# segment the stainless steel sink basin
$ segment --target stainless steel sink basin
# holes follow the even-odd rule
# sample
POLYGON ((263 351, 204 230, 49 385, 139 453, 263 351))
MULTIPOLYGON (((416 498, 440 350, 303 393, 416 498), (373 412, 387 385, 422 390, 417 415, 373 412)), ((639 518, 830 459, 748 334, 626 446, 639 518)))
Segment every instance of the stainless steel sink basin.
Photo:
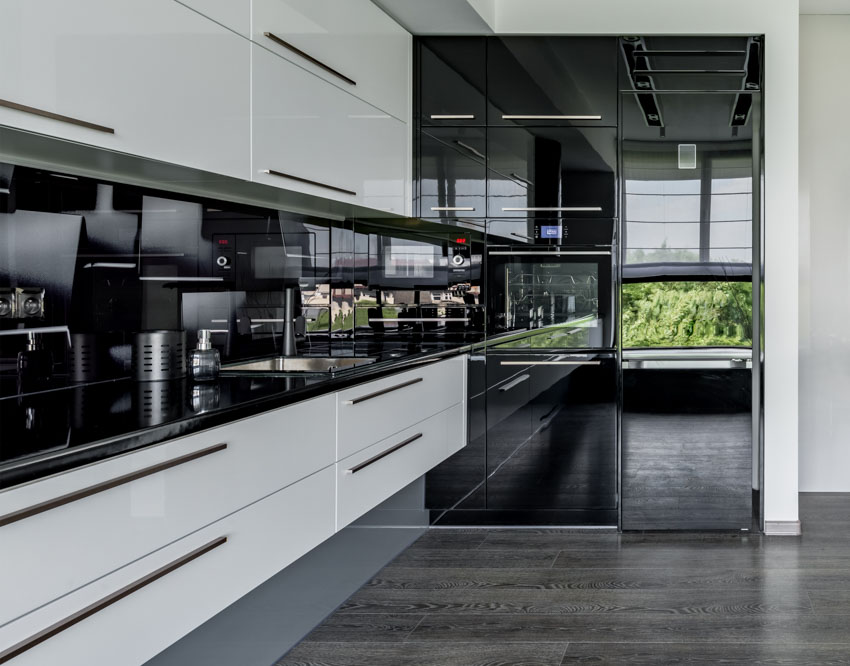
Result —
POLYGON ((287 373, 315 373, 336 372, 375 362, 376 358, 362 357, 276 357, 241 363, 223 365, 222 370, 228 372, 287 373))

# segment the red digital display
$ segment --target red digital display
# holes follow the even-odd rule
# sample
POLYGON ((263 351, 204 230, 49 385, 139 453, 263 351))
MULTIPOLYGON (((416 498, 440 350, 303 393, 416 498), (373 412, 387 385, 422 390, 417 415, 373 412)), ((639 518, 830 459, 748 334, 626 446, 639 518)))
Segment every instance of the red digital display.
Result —
POLYGON ((217 241, 219 245, 227 245, 229 244, 229 240, 227 239, 220 239, 217 241))
POLYGON ((466 238, 457 238, 456 241, 456 243, 461 244, 465 244, 467 240, 466 238))

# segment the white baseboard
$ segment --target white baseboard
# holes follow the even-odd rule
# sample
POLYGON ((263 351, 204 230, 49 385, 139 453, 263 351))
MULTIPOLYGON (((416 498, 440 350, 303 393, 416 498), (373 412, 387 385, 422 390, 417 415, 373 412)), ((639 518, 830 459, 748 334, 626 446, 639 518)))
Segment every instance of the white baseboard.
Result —
POLYGON ((797 521, 765 521, 764 528, 764 534, 770 536, 797 536, 801 535, 801 523, 798 519, 797 521))

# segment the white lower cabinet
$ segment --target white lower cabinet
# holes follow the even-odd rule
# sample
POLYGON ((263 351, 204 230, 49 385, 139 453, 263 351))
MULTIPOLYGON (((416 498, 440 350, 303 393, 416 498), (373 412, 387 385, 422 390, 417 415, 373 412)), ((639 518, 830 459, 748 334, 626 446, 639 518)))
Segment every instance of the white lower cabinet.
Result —
POLYGON ((0 124, 90 145, 246 179, 250 179, 250 41, 172 0, 74 0, 3 0, 0 27, 0 101, 0 124))
POLYGON ((458 404, 338 462, 336 466, 338 503, 337 512, 337 529, 341 529, 434 467, 450 455, 449 443, 450 437, 456 439, 458 432, 464 433, 464 405, 458 404))
POLYGON ((80 587, 292 483, 335 463, 334 395, 328 395, 146 449, 0 493, 0 517, 134 474, 168 466, 164 469, 0 527, 0 625, 80 587))
POLYGON ((334 467, 328 467, 264 499, 70 594, 0 629, 0 652, 56 623, 62 623, 90 604, 97 605, 126 586, 134 586, 162 568, 178 567, 24 652, 12 662, 17 666, 43 666, 47 664, 117 664, 131 666, 143 663, 334 534, 334 467), (205 546, 212 549, 182 564, 185 556, 205 546), (227 541, 216 545, 223 536, 227 541))
POLYGON ((402 214, 406 211, 407 199, 408 125, 343 91, 264 48, 252 45, 252 176, 255 181, 274 186, 402 214))

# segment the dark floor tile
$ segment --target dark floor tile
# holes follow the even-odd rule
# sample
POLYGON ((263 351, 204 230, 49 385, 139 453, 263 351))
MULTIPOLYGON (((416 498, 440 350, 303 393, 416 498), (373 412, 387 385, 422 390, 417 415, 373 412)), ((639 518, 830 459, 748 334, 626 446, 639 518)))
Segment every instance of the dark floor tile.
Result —
POLYGON ((821 646, 803 645, 730 644, 708 645, 701 643, 654 643, 642 644, 620 643, 576 643, 568 644, 562 666, 578 664, 606 664, 610 666, 641 664, 727 664, 785 666, 850 665, 850 653, 845 645, 825 645, 821 646))
POLYGON ((492 646, 463 643, 439 643, 430 641, 425 643, 408 642, 398 645, 364 645, 360 643, 302 643, 274 665, 276 666, 558 666, 565 651, 565 644, 551 643, 500 643, 492 646))
POLYGON ((562 616, 542 615, 479 615, 438 615, 426 615, 410 636, 411 640, 461 641, 480 641, 486 643, 500 640, 538 642, 565 641, 636 643, 671 642, 694 643, 769 643, 813 644, 840 643, 850 653, 850 636, 846 617, 834 615, 760 615, 725 617, 698 615, 645 615, 629 614, 606 616, 595 614, 562 616))
POLYGON ((443 550, 435 549, 407 550, 397 557, 392 564, 400 566, 423 568, 453 568, 472 567, 503 568, 550 568, 558 555, 558 550, 544 551, 530 548, 525 550, 519 550, 483 551, 475 549, 467 550, 449 549, 443 550))
POLYGON ((424 616, 376 614, 360 615, 350 614, 346 615, 337 613, 332 615, 322 624, 311 632, 304 640, 308 642, 363 642, 370 643, 403 641, 417 625, 424 616))
MULTIPOLYGON (((441 568, 431 570, 390 565, 381 571, 365 586, 389 589, 447 589, 456 588, 469 589, 480 588, 544 590, 553 589, 703 589, 725 590, 810 589, 803 586, 804 577, 810 586, 819 580, 815 575, 809 576, 799 570, 778 570, 765 572, 759 569, 706 568, 705 562, 697 561, 689 567, 677 570, 663 569, 603 569, 599 568, 579 569, 537 569, 533 570, 496 568, 441 568)), ((850 590, 850 571, 842 572, 830 572, 829 578, 832 584, 843 584, 850 590)))
POLYGON ((457 530, 441 529, 439 530, 430 530, 411 545, 407 552, 414 550, 428 550, 432 549, 447 550, 458 549, 465 550, 476 549, 485 541, 487 534, 485 530, 457 530))
POLYGON ((631 613, 651 615, 664 614, 727 616, 771 614, 805 614, 813 612, 807 592, 784 589, 775 591, 741 590, 617 590, 518 590, 490 589, 392 590, 365 588, 350 598, 337 612, 341 614, 350 613, 411 614, 417 615, 441 613, 446 614, 616 614, 631 613))
POLYGON ((833 589, 812 589, 808 593, 814 612, 821 614, 833 614, 850 615, 850 589, 839 590, 833 589))

